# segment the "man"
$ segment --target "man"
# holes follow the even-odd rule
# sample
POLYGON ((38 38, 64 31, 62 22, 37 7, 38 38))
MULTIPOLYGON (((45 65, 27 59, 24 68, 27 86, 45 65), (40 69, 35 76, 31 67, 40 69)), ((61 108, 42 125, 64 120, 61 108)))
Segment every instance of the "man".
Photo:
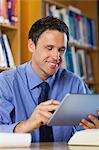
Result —
MULTIPOLYGON (((63 54, 65 53, 66 49, 69 39, 69 35, 68 28, 64 22, 52 17, 46 17, 39 20, 33 24, 29 32, 28 39, 28 48, 32 55, 32 59, 28 62, 24 64, 19 66, 14 70, 5 71, 0 74, 0 132, 23 132, 25 133, 30 132, 32 136, 32 141, 35 142, 43 141, 47 142, 54 141, 68 141, 72 135, 74 127, 70 126, 59 126, 47 127, 46 124, 48 120, 51 116, 53 111, 57 108, 61 100, 62 100, 66 93, 83 93, 85 94, 90 92, 87 87, 79 77, 68 71, 59 67, 62 61, 63 54), (46 83, 45 93, 42 87, 42 83, 46 83), (41 98, 42 93, 48 94, 46 98, 41 98), (49 91, 46 90, 49 88, 49 91)), ((80 123, 81 127, 86 128, 94 128, 99 127, 98 121, 92 114, 90 119, 94 122, 91 123, 86 120, 82 119, 82 122, 80 123)))

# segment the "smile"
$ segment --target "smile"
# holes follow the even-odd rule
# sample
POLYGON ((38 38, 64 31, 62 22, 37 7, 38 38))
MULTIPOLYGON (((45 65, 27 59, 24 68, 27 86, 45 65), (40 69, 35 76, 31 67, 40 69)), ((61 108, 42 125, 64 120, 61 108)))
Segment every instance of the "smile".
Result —
POLYGON ((53 62, 49 62, 51 68, 54 69, 58 66, 58 63, 53 62))

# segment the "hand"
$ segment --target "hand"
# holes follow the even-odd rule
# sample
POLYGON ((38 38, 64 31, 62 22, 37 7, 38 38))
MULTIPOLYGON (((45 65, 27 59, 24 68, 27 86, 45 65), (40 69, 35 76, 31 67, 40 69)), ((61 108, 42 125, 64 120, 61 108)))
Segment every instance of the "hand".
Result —
POLYGON ((47 123, 49 118, 53 115, 52 114, 51 112, 57 109, 58 105, 60 104, 59 101, 53 100, 48 100, 50 101, 43 102, 38 105, 28 120, 30 120, 28 121, 32 123, 35 122, 35 129, 39 128, 42 124, 43 124, 43 125, 47 123))
POLYGON ((15 128, 14 132, 30 132, 36 129, 37 129, 42 125, 46 124, 48 121, 48 120, 52 115, 52 111, 56 110, 60 103, 59 101, 53 100, 48 100, 50 101, 43 102, 38 105, 35 109, 30 117, 26 120, 19 123, 15 128))
MULTIPOLYGON (((88 119, 90 119, 92 121, 90 122, 85 119, 82 119, 79 125, 81 125, 79 126, 85 129, 94 129, 94 128, 98 129, 99 127, 99 119, 90 114, 89 116, 88 114, 88 119)), ((96 114, 99 116, 99 110, 95 112, 97 113, 96 114)))

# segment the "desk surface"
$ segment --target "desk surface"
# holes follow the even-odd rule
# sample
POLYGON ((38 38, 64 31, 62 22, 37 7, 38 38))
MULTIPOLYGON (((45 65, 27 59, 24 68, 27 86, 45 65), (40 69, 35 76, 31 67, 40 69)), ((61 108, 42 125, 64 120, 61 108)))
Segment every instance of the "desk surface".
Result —
POLYGON ((32 143, 31 147, 27 148, 0 148, 0 150, 2 149, 3 150, 99 150, 99 147, 89 146, 67 146, 65 142, 60 142, 58 143, 32 143))

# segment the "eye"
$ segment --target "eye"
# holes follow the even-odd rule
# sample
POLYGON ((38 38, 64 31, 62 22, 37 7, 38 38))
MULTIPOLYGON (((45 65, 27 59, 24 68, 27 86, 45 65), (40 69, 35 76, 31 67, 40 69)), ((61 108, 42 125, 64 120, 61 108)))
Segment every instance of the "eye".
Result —
POLYGON ((49 50, 52 50, 54 48, 51 46, 47 46, 48 51, 49 50))
POLYGON ((65 48, 59 48, 59 52, 62 53, 66 52, 65 51, 65 48))

